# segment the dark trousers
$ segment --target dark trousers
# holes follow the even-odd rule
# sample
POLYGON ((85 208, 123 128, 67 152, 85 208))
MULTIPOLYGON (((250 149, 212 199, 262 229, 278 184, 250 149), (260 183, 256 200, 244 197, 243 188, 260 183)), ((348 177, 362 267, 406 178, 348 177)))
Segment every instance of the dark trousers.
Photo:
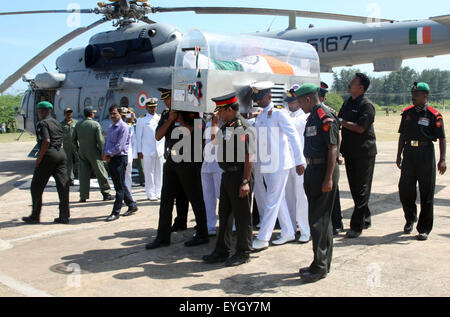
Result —
POLYGON ((113 156, 108 164, 108 169, 112 179, 116 193, 115 200, 112 213, 118 215, 123 205, 124 200, 126 205, 133 208, 136 204, 133 200, 131 194, 129 190, 125 185, 125 175, 126 169, 128 162, 128 156, 113 156))
POLYGON ((252 249, 252 216, 251 212, 252 192, 253 184, 250 184, 250 193, 246 196, 242 198, 239 197, 240 187, 243 177, 243 171, 236 172, 223 172, 222 177, 220 190, 219 213, 219 231, 216 243, 216 251, 221 254, 229 254, 231 250, 233 215, 235 222, 237 237, 236 254, 249 253, 252 249))
POLYGON ((322 164, 313 164, 307 166, 304 178, 304 186, 308 201, 308 215, 313 247, 314 259, 309 268, 314 273, 326 273, 330 271, 333 248, 333 236, 331 218, 331 214, 333 209, 337 187, 339 179, 339 168, 336 163, 332 179, 333 183, 332 191, 326 193, 322 192, 322 183, 325 177, 326 169, 326 165, 322 164))
POLYGON ((355 205, 350 224, 351 229, 357 232, 362 232, 365 226, 371 226, 371 214, 368 206, 371 190, 373 176, 375 163, 375 156, 368 157, 350 158, 345 157, 345 164, 349 185, 353 200, 355 205))
POLYGON ((41 163, 38 168, 35 168, 31 184, 32 208, 32 218, 39 219, 42 206, 42 195, 50 177, 53 176, 55 180, 59 198, 59 217, 62 219, 67 219, 70 217, 69 204, 69 180, 66 169, 66 156, 63 150, 48 149, 41 163))
POLYGON ((176 202, 176 212, 177 216, 174 220, 174 225, 176 225, 180 227, 186 227, 187 225, 187 221, 189 205, 189 201, 186 195, 182 189, 178 191, 177 190, 177 194, 175 198, 176 202))
POLYGON ((420 200, 421 204, 421 210, 417 227, 418 233, 430 233, 433 226, 433 209, 436 174, 436 170, 434 146, 427 146, 415 147, 405 146, 403 154, 403 158, 400 181, 399 182, 399 190, 400 198, 403 208, 405 214, 405 218, 408 223, 413 223, 417 221, 417 214, 416 197, 417 193, 416 184, 419 183, 420 200))
POLYGON ((179 197, 181 192, 185 194, 192 206, 197 225, 196 229, 198 238, 208 238, 206 211, 203 198, 203 194, 201 180, 201 163, 188 163, 184 162, 176 163, 169 157, 163 168, 163 181, 161 195, 158 230, 157 237, 163 241, 170 242, 172 215, 174 200, 179 197))
POLYGON ((334 205, 332 212, 332 225, 333 229, 343 228, 341 207, 340 202, 340 200, 339 185, 336 190, 336 193, 334 205))

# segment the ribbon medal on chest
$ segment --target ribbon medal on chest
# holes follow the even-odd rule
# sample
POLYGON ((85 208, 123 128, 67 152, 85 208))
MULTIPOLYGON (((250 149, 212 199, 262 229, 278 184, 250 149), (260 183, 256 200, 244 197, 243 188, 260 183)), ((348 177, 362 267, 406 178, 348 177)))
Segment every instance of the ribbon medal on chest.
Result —
POLYGON ((420 117, 418 123, 419 125, 428 126, 429 126, 430 122, 430 119, 425 117, 420 117))
POLYGON ((318 135, 317 134, 317 126, 308 126, 310 127, 306 127, 306 137, 310 137, 318 135))

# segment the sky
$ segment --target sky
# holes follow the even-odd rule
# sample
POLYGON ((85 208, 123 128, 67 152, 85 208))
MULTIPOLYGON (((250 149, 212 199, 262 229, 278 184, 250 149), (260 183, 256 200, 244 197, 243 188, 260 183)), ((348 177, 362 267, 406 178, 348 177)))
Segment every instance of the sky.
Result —
MULTIPOLYGON (((341 0, 304 1, 284 0, 271 1, 267 0, 250 1, 246 0, 209 1, 203 0, 186 1, 176 0, 155 0, 150 2, 152 6, 170 7, 185 6, 221 6, 254 7, 302 10, 365 16, 369 16, 374 13, 374 8, 379 8, 380 17, 397 20, 409 20, 424 19, 435 16, 450 14, 450 1, 440 0, 428 0, 425 6, 423 1, 413 0, 408 1, 372 0, 345 1, 341 0)), ((0 68, 0 83, 34 56, 57 39, 77 28, 68 22, 69 14, 37 14, 33 15, 0 16, 0 58, 3 62, 0 68)), ((150 16, 150 19, 174 25, 182 32, 195 28, 206 31, 236 34, 267 30, 270 26, 272 30, 285 30, 288 24, 288 17, 283 17, 240 15, 199 15, 189 12, 181 13, 160 13, 150 16)), ((42 0, 38 1, 24 0, 19 2, 13 1, 1 1, 0 12, 57 9, 67 9, 71 4, 83 9, 96 7, 98 0, 42 0)), ((34 75, 46 71, 55 71, 56 58, 70 48, 85 47, 88 43, 90 37, 97 33, 113 30, 111 21, 87 32, 68 43, 51 55, 29 73, 34 75)), ((450 54, 431 58, 422 58, 405 60, 402 66, 408 66, 418 71, 435 68, 443 70, 450 70, 450 54)), ((326 20, 297 18, 297 28, 307 28, 311 23, 316 27, 328 27, 350 25, 355 23, 326 20)), ((100 19, 100 16, 93 14, 83 14, 80 18, 81 26, 86 26, 100 19)), ((354 65, 369 75, 380 77, 388 73, 374 73, 372 64, 354 65)), ((15 94, 25 90, 28 86, 20 80, 5 93, 15 94)), ((323 73, 321 77, 325 82, 332 83, 332 75, 323 73)), ((342 68, 335 68, 336 72, 342 68)))

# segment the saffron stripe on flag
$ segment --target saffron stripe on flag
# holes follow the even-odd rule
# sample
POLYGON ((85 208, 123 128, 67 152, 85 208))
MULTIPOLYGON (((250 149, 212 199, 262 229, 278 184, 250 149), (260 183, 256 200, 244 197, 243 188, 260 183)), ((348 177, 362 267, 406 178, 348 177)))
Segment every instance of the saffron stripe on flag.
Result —
POLYGON ((431 44, 431 27, 424 27, 423 30, 423 34, 422 39, 423 37, 423 43, 426 44, 431 44))

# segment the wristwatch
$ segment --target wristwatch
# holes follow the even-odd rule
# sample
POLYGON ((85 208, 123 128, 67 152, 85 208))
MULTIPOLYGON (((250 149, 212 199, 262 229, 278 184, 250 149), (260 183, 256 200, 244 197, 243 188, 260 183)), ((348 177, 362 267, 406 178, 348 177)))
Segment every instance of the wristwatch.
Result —
POLYGON ((247 179, 243 179, 242 184, 241 182, 241 186, 248 184, 249 184, 249 180, 247 179))

